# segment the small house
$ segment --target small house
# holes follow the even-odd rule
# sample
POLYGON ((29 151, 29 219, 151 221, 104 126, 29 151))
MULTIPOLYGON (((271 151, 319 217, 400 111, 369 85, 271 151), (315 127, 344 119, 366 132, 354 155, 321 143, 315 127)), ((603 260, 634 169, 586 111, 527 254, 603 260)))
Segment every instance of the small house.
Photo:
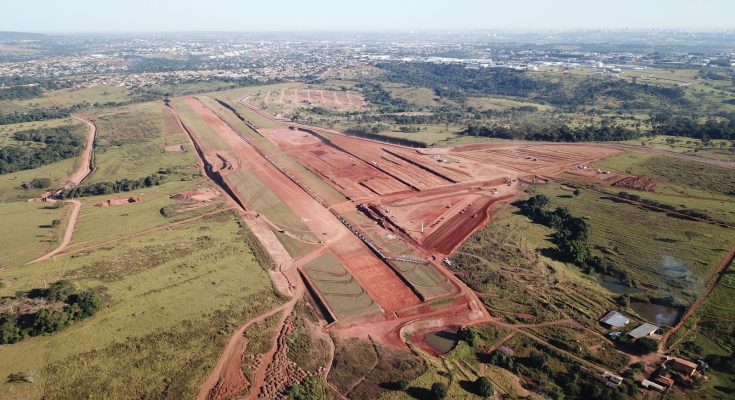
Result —
POLYGON ((643 378, 641 382, 641 386, 646 389, 652 389, 660 392, 664 392, 665 391, 665 387, 661 385, 643 378))
POLYGON ((639 339, 639 338, 652 335, 658 331, 659 327, 648 323, 644 323, 627 334, 634 339, 639 339))
POLYGON ((659 375, 653 380, 657 383, 665 387, 670 387, 674 385, 674 381, 670 378, 665 376, 659 375))
POLYGON ((690 361, 682 359, 677 357, 671 360, 670 367, 675 370, 679 371, 687 375, 693 375, 697 371, 698 365, 690 361))
POLYGON ((622 314, 616 311, 611 311, 603 317, 600 322, 612 328, 620 328, 626 326, 630 322, 629 318, 622 314))
POLYGON ((606 371, 601 375, 606 385, 612 387, 616 387, 620 385, 623 381, 623 378, 619 376, 613 374, 607 371, 606 371))

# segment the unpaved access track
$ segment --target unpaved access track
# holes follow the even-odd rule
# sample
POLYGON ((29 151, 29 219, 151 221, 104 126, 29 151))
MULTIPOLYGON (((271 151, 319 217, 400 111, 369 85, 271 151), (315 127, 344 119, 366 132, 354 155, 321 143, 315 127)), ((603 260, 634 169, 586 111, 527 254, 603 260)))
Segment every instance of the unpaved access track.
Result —
POLYGON ((50 259, 65 250, 71 242, 82 204, 79 200, 68 200, 67 202, 72 204, 72 208, 68 223, 67 224, 65 232, 61 242, 57 248, 42 256, 27 263, 30 264, 50 259))
MULTIPOLYGON (((92 163, 94 143, 96 136, 97 129, 94 124, 77 116, 71 116, 75 119, 85 123, 88 127, 89 131, 87 136, 86 145, 81 157, 79 167, 73 174, 69 176, 63 187, 66 188, 79 185, 93 172, 93 167, 92 163)), ((72 203, 72 210, 62 240, 57 248, 42 256, 27 263, 30 264, 47 260, 64 251, 70 244, 72 240, 74 231, 79 215, 82 204, 79 200, 68 200, 64 202, 72 203)))
POLYGON ((86 141, 86 145, 81 157, 79 168, 68 178, 68 182, 66 186, 75 186, 81 184, 93 171, 93 167, 92 162, 94 143, 97 133, 96 125, 89 121, 77 116, 71 116, 75 119, 84 123, 88 126, 89 130, 86 141))

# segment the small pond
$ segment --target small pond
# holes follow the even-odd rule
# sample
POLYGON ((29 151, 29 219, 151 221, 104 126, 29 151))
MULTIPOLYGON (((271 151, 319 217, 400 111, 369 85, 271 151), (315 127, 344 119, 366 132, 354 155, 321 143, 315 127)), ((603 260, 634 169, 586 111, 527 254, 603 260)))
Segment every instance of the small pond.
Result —
POLYGON ((435 350, 440 354, 444 354, 448 352, 453 349, 456 345, 458 340, 458 331, 454 330, 444 330, 437 332, 429 333, 425 335, 424 340, 429 346, 435 350))
POLYGON ((599 279, 598 279, 601 285, 610 291, 617 294, 636 294, 641 293, 644 291, 638 288, 629 286, 624 282, 618 278, 610 275, 600 275, 599 279))
POLYGON ((676 307, 664 305, 633 301, 630 306, 638 315, 648 322, 660 326, 674 326, 682 317, 684 313, 684 309, 680 307, 676 307))

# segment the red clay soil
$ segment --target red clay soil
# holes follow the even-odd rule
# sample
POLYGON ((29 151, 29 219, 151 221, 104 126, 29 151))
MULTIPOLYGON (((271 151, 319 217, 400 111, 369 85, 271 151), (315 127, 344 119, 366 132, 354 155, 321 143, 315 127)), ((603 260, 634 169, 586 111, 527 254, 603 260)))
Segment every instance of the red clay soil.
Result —
MULTIPOLYGON (((246 322, 232 335, 217 365, 208 378, 202 385, 197 400, 226 399, 244 392, 250 387, 250 383, 246 379, 242 370, 242 366, 246 341, 244 333, 252 324, 259 323, 280 312, 284 313, 281 323, 291 311, 298 298, 294 298, 286 304, 262 314, 246 322)), ((268 362, 268 356, 260 365, 268 362)), ((259 387, 256 382, 255 388, 259 387)))
MULTIPOLYGON (((392 270, 378 259, 331 213, 291 180, 261 156, 255 148, 244 140, 215 114, 194 98, 186 98, 187 102, 210 126, 230 148, 233 153, 242 161, 242 167, 260 178, 304 223, 317 237, 328 243, 331 251, 341 260, 346 263, 345 266, 360 284, 383 309, 391 311, 419 303, 419 299, 401 280, 392 270)), ((232 187, 235 194, 250 188, 244 187, 232 187)))
POLYGON ((121 206, 133 204, 143 202, 143 198, 139 196, 135 197, 127 197, 114 199, 110 199, 102 202, 96 203, 95 206, 100 207, 117 206, 121 206))
POLYGON ((656 182, 652 178, 633 176, 628 176, 618 180, 611 185, 615 187, 631 189, 640 191, 653 192, 656 186, 656 182))
POLYGON ((478 229, 490 222, 491 214, 491 208, 497 201, 506 200, 514 196, 514 194, 510 194, 502 197, 486 199, 474 202, 447 220, 432 234, 422 243, 426 248, 444 255, 449 255, 457 248, 478 229))
POLYGON ((220 196, 220 192, 215 189, 207 188, 203 188, 192 191, 184 192, 177 194, 172 197, 173 199, 182 201, 191 200, 202 202, 206 202, 214 200, 220 196))
MULTIPOLYGON (((353 201, 326 208, 264 158, 259 151, 203 104, 192 98, 184 99, 227 145, 229 153, 240 162, 224 175, 225 182, 241 168, 256 175, 284 202, 343 264, 365 290, 386 312, 382 317, 368 316, 338 321, 329 330, 342 337, 374 338, 378 343, 406 349, 401 335, 420 329, 438 329, 450 325, 464 325, 495 321, 472 291, 431 256, 442 256, 450 253, 475 231, 488 223, 493 205, 503 203, 520 191, 518 179, 535 180, 538 175, 551 176, 619 152, 616 148, 585 145, 522 143, 463 146, 451 149, 412 149, 344 136, 338 132, 292 123, 292 129, 258 129, 260 133, 317 176, 353 201), (354 210, 361 203, 392 209, 394 213, 385 212, 382 218, 389 219, 403 234, 398 236, 452 282, 459 292, 450 297, 451 304, 437 310, 427 303, 421 303, 407 283, 402 280, 336 218, 354 210), (422 233, 420 228, 422 221, 428 225, 422 233), (450 208, 441 211, 444 201, 450 208)), ((241 100, 243 105, 262 116, 274 120, 270 115, 241 100)), ((204 148, 204 157, 215 158, 217 149, 204 148)), ((231 187, 234 196, 245 193, 248 188, 231 187)), ((358 227, 379 230, 385 229, 379 225, 358 227)), ((321 94, 311 98, 321 100, 321 94)), ((301 95, 295 92, 286 95, 301 95)))

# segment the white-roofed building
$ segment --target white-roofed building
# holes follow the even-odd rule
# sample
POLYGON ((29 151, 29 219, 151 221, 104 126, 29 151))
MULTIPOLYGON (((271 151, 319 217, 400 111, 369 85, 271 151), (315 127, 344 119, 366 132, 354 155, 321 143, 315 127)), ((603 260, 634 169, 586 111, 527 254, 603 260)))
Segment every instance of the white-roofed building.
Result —
POLYGON ((630 322, 629 318, 622 314, 616 311, 611 311, 603 317, 600 322, 613 328, 620 328, 626 325, 630 322))
POLYGON ((635 339, 639 339, 639 338, 652 335, 661 328, 659 327, 648 323, 644 323, 636 328, 629 332, 628 335, 635 339))

